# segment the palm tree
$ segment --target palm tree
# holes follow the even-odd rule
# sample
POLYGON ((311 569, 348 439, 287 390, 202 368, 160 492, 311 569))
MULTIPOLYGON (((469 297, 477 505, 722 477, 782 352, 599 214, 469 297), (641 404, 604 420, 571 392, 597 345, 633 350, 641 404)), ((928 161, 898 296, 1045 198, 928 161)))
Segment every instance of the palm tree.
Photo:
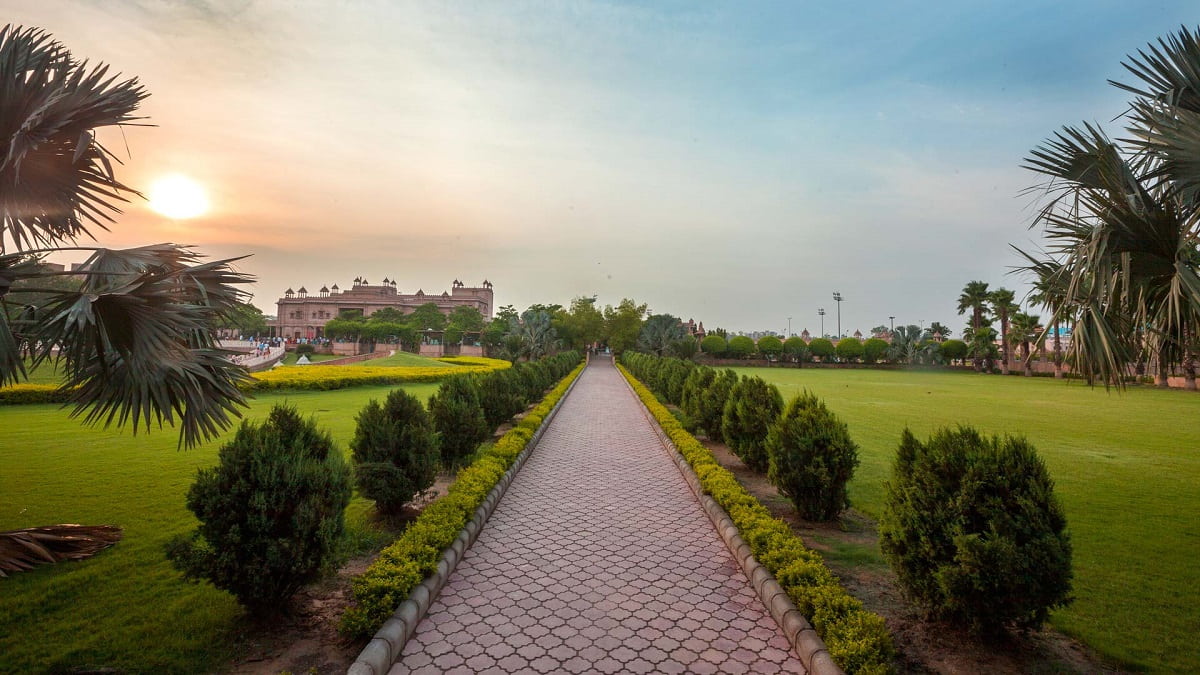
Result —
POLYGON ((993 360, 998 354, 995 344, 996 331, 989 326, 982 326, 979 330, 970 330, 970 335, 963 335, 967 339, 968 353, 976 364, 976 370, 989 373, 992 371, 993 360))
POLYGON ((1074 367, 1089 380, 1120 385, 1128 366, 1149 359, 1158 360, 1158 379, 1164 382, 1171 364, 1182 364, 1188 388, 1195 388, 1196 335, 1200 334, 1200 199, 1197 179, 1197 140, 1200 136, 1200 38, 1184 28, 1179 34, 1130 59, 1125 67, 1142 82, 1140 87, 1118 85, 1138 96, 1131 106, 1129 132, 1134 136, 1127 149, 1113 142, 1097 126, 1067 127, 1030 153, 1026 167, 1048 178, 1040 187, 1049 198, 1033 225, 1043 225, 1049 240, 1048 255, 1063 266, 1065 282, 1063 314, 1070 314, 1074 325, 1070 353, 1074 367))
POLYGON ((1040 323, 1040 317, 1023 312, 1018 312, 1013 315, 1011 327, 1008 337, 1012 344, 1021 346, 1024 375, 1028 377, 1032 376, 1031 358, 1032 359, 1031 345, 1037 346, 1043 342, 1045 332, 1040 323))
POLYGON ((551 353, 557 345, 557 337, 556 332, 552 325, 550 313, 543 311, 528 310, 522 314, 520 323, 514 332, 521 338, 522 354, 532 360, 536 360, 551 353))
POLYGON ((1001 373, 1007 376, 1009 369, 1010 358, 1009 354, 1008 341, 1009 316, 1011 312, 1018 310, 1019 306, 1014 302, 1015 298, 1014 292, 1008 289, 998 288, 988 294, 988 299, 993 310, 1000 322, 1000 329, 1001 344, 1003 349, 1002 358, 1001 373))
POLYGON ((125 250, 75 246, 76 241, 113 222, 119 203, 140 194, 114 177, 114 155, 96 141, 96 129, 137 123, 134 113, 147 93, 135 78, 122 80, 108 74, 108 67, 74 60, 66 48, 39 29, 7 26, 0 33, 0 186, 0 385, 26 379, 25 353, 31 355, 33 367, 56 359, 76 414, 90 423, 132 423, 134 430, 157 423, 180 424, 182 446, 189 447, 226 429, 245 402, 236 385, 247 376, 214 343, 213 322, 235 311, 247 295, 237 287, 252 280, 232 269, 233 260, 208 261, 190 248, 167 243, 125 250), (57 274, 39 263, 46 255, 60 250, 91 251, 83 270, 57 274), (46 280, 68 274, 79 275, 83 283, 65 290, 46 280))
MULTIPOLYGON (((984 323, 985 310, 989 301, 988 283, 980 281, 971 281, 964 288, 960 296, 958 306, 958 312, 961 316, 969 309, 972 313, 972 335, 978 335, 984 323)), ((974 357, 974 368, 978 371, 982 368, 982 357, 974 357)))
POLYGON ((944 340, 952 338, 952 330, 939 322, 932 322, 928 329, 931 339, 944 340))
POLYGON ((888 358, 894 362, 912 364, 919 360, 921 343, 925 332, 917 325, 900 325, 892 333, 892 338, 888 351, 888 358))

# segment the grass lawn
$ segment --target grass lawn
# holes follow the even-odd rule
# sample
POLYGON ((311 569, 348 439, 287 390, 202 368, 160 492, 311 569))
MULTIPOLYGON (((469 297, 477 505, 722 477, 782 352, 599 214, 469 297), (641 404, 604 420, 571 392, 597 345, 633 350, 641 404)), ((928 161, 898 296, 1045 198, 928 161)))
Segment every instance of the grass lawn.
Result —
MULTIPOLYGON (((187 584, 165 559, 162 544, 173 535, 189 531, 197 524, 183 501, 198 468, 214 465, 220 441, 189 451, 176 450, 177 434, 172 428, 145 434, 84 428, 55 405, 0 406, 0 530, 59 523, 116 524, 124 528, 124 540, 91 560, 47 566, 0 580, 0 672, 66 671, 86 667, 110 667, 125 672, 208 672, 223 669, 242 628, 240 610, 231 596, 207 585, 187 584)), ((274 403, 286 400, 330 430, 347 455, 357 413, 370 398, 382 399, 393 387, 381 386, 329 391, 280 392, 258 395, 247 417, 261 419, 274 403)), ((370 528, 365 516, 371 504, 356 496, 347 512, 349 524, 359 531, 370 528)), ((439 387, 437 382, 403 386, 425 400, 439 387)))
POLYGON ((969 423, 984 432, 1019 434, 1029 438, 1046 462, 1067 515, 1073 545, 1076 602, 1053 615, 1051 623, 1127 667, 1163 672, 1200 672, 1200 650, 1194 637, 1200 630, 1200 517, 1200 394, 1135 387, 1121 393, 1053 379, 874 370, 746 368, 738 372, 760 376, 779 387, 786 400, 808 387, 848 424, 852 438, 860 445, 860 466, 850 487, 851 502, 861 510, 876 516, 883 505, 883 482, 889 478, 901 430, 906 426, 923 439, 937 426, 969 423))
POLYGON ((395 354, 389 357, 358 362, 350 365, 358 365, 376 367, 443 367, 452 368, 458 366, 415 354, 398 350, 395 354))
MULTIPOLYGON (((310 354, 308 357, 310 362, 314 363, 331 360, 343 357, 333 354, 310 354)), ((281 362, 284 365, 294 365, 300 356, 294 352, 288 352, 281 362)))

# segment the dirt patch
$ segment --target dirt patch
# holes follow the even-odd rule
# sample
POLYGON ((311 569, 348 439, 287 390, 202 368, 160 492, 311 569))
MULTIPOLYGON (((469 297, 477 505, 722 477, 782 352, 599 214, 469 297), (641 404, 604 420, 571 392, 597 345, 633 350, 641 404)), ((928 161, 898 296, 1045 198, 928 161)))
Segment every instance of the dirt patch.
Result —
MULTIPOLYGON (((278 617, 261 621, 247 621, 240 644, 242 655, 230 666, 230 672, 239 675, 275 675, 284 671, 300 675, 327 675, 345 672, 365 645, 365 641, 344 638, 337 629, 341 616, 351 600, 351 582, 354 577, 363 573, 379 554, 374 552, 353 558, 341 567, 336 574, 306 588, 296 595, 288 612, 278 617)), ((398 536, 409 522, 438 497, 445 494, 455 475, 444 471, 438 476, 433 487, 407 506, 404 513, 380 523, 387 530, 398 536)))
POLYGON ((721 465, 732 472, 741 484, 776 516, 787 522, 809 547, 821 553, 830 569, 836 574, 850 593, 862 601, 865 607, 883 617, 896 642, 899 655, 898 670, 908 673, 974 674, 978 673, 1023 675, 1029 673, 1124 673, 1104 662, 1087 646, 1052 629, 1009 636, 1002 641, 990 642, 974 637, 958 626, 925 620, 903 596, 895 576, 879 556, 876 523, 866 515, 851 509, 837 523, 814 523, 800 518, 789 501, 770 484, 765 475, 749 470, 725 445, 700 439, 721 465))

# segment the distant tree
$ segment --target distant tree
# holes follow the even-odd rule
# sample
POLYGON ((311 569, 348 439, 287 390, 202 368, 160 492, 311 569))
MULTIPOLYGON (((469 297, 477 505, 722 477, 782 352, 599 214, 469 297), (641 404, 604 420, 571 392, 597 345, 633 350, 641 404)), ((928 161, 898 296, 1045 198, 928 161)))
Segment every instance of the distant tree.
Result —
POLYGON ((1014 302, 1015 298, 1014 292, 1008 289, 999 288, 990 292, 988 297, 992 309, 1000 323, 1000 333, 1002 348, 1002 359, 1001 374, 1007 374, 1009 369, 1009 345, 1008 334, 1009 318, 1011 314, 1019 309, 1018 305, 1014 302))
POLYGON ((694 336, 688 335, 671 345, 671 354, 678 358, 685 360, 691 360, 695 357, 699 350, 699 342, 694 336))
POLYGON ((892 332, 892 339, 888 349, 888 356, 893 362, 909 364, 915 363, 919 360, 922 337, 924 333, 918 325, 901 325, 892 332))
POLYGON ((448 318, 440 311, 435 303, 429 302, 418 307, 411 313, 406 316, 405 320, 410 326, 419 331, 428 330, 440 331, 444 329, 448 318))
POLYGON ((1012 318, 1011 330, 1007 337, 1015 345, 1019 345, 1021 349, 1024 376, 1028 377, 1032 376, 1031 354, 1031 345, 1040 345, 1044 339, 1044 332, 1040 324, 1040 317, 1023 312, 1017 312, 1012 318))
POLYGON ((267 325, 266 318, 259 308, 247 302, 238 302, 225 316, 218 318, 215 322, 215 328, 232 330, 243 336, 254 336, 265 335, 267 331, 267 325))
POLYGON ((708 334, 701 342, 700 347, 701 351, 710 356, 715 357, 723 355, 727 349, 727 342, 722 336, 714 334, 708 334))
POLYGON ((625 298, 621 301, 616 308, 607 305, 604 311, 605 327, 605 338, 609 347, 613 352, 618 354, 635 346, 641 330, 642 321, 647 312, 647 304, 637 305, 633 300, 625 298))
POLYGON ((809 345, 802 338, 793 336, 784 341, 783 346, 783 353, 792 360, 798 363, 804 363, 810 356, 809 345))
POLYGON ((809 349, 814 356, 823 362, 827 362, 835 353, 835 347, 831 340, 822 337, 813 339, 808 345, 809 349))
POLYGON ((993 360, 998 356, 999 352, 995 345, 996 331, 989 326, 984 326, 973 332, 968 343, 968 355, 976 362, 976 371, 991 372, 993 360))
POLYGON ((872 337, 873 336, 885 335, 890 332, 888 327, 883 325, 879 325, 872 328, 871 332, 872 337))
POLYGON ((856 338, 850 337, 840 339, 836 346, 836 353, 839 359, 846 362, 853 362, 861 358, 864 352, 863 343, 856 338))
POLYGON ((570 347, 574 349, 583 349, 602 340, 604 332, 604 315, 596 306, 596 296, 592 297, 578 297, 573 299, 565 321, 570 347))
POLYGON ((372 312, 369 318, 375 320, 383 322, 402 323, 406 321, 406 317, 403 311, 394 307, 383 307, 372 312))
MULTIPOLYGON (((984 324, 985 313, 989 300, 989 291, 987 282, 977 281, 971 281, 963 289, 958 302, 958 313, 962 315, 968 311, 972 312, 970 325, 974 333, 978 333, 984 324)), ((974 357, 976 370, 980 370, 982 366, 982 357, 974 357)))
POLYGON ((866 363, 875 363, 886 355, 890 345, 884 340, 877 338, 870 338, 863 343, 863 358, 866 363))
POLYGON ((648 317, 642 325, 639 335, 637 345, 640 350, 660 356, 664 356, 669 354, 673 344, 686 336, 686 330, 678 318, 668 314, 659 314, 648 317))
POLYGON ((940 353, 943 359, 952 364, 956 360, 966 359, 968 350, 966 343, 961 340, 955 339, 947 339, 941 343, 940 349, 940 353))
POLYGON ((550 314, 543 310, 531 309, 522 314, 520 324, 516 327, 515 334, 520 338, 522 347, 521 354, 531 360, 537 360, 552 353, 557 345, 557 336, 551 324, 550 314))
POLYGON ((778 359, 783 351, 783 342, 778 337, 771 335, 761 337, 757 344, 758 351, 769 359, 774 360, 778 359))
POLYGON ((928 329, 930 336, 937 336, 938 339, 945 340, 953 337, 953 333, 950 328, 939 322, 932 322, 928 329))
POLYGON ((748 357, 755 352, 755 343, 751 338, 739 335, 732 338, 728 341, 727 351, 735 358, 743 359, 748 357))
POLYGON ((483 316, 477 308, 469 306, 458 306, 453 309, 448 317, 447 323, 451 326, 454 326, 464 332, 477 332, 482 331, 485 325, 485 320, 483 316))

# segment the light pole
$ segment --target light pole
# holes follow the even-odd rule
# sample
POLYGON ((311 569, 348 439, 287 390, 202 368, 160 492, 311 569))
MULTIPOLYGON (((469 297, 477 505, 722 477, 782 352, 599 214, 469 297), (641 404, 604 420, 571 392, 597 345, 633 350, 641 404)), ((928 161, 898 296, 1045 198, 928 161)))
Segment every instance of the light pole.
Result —
POLYGON ((894 334, 894 320, 895 316, 889 316, 890 324, 890 329, 894 334))
POLYGON ((820 318, 820 336, 824 338, 823 322, 823 318, 825 314, 825 310, 822 308, 818 309, 818 314, 820 318))
POLYGON ((791 325, 792 317, 787 317, 788 323, 788 327, 787 332, 784 339, 792 337, 791 336, 791 325))
POLYGON ((842 335, 840 324, 840 304, 843 300, 843 295, 839 292, 833 292, 833 299, 839 304, 837 305, 838 311, 838 337, 840 338, 842 335))

